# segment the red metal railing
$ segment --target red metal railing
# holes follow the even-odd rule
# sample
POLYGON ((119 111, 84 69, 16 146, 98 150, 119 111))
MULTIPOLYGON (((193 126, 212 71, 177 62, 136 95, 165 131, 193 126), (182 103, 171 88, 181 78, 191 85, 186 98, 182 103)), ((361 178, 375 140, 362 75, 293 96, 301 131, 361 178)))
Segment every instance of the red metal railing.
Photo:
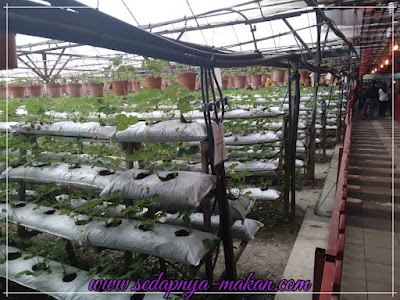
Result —
POLYGON ((343 150, 340 151, 338 169, 338 173, 335 200, 331 223, 328 244, 323 256, 321 253, 322 249, 317 249, 314 268, 314 292, 320 292, 322 293, 313 295, 313 300, 334 300, 339 299, 339 295, 334 293, 340 291, 341 278, 343 262, 343 256, 345 240, 345 208, 347 196, 347 181, 349 157, 350 153, 352 125, 352 109, 354 99, 352 94, 350 101, 348 101, 348 109, 343 128, 343 150))

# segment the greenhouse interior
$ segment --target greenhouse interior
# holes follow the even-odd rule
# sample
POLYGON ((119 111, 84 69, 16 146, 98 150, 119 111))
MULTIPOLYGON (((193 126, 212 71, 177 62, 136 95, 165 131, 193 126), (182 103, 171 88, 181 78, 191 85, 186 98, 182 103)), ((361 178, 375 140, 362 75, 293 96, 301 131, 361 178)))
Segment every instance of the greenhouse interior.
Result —
POLYGON ((171 1, 91 0, 0 0, 0 158, 0 299, 94 299, 130 299, 134 300, 179 299, 371 300, 400 299, 400 123, 400 48, 400 1, 270 0, 171 1))

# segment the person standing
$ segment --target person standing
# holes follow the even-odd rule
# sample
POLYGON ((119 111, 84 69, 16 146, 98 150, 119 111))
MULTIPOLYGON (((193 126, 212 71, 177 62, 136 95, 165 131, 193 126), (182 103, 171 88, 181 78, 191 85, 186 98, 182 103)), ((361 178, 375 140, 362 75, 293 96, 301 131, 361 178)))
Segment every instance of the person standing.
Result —
POLYGON ((376 86, 376 80, 372 80, 372 82, 371 86, 369 86, 365 92, 364 97, 365 100, 363 106, 362 115, 364 120, 367 118, 366 111, 369 105, 370 108, 369 111, 369 119, 372 120, 374 112, 375 103, 378 99, 379 96, 378 89, 376 86))
POLYGON ((379 116, 380 116, 384 117, 386 112, 387 105, 389 98, 388 87, 386 82, 383 82, 382 86, 379 90, 378 92, 379 94, 379 116))

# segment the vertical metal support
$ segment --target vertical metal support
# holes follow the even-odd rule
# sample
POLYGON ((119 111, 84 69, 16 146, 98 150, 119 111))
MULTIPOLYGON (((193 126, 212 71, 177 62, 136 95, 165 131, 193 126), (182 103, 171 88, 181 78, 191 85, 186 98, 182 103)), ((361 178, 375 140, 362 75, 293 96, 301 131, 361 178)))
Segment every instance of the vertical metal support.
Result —
MULTIPOLYGON (((282 127, 284 127, 285 134, 284 138, 285 138, 285 156, 284 173, 285 171, 284 178, 284 196, 283 213, 285 217, 289 216, 290 189, 291 162, 291 158, 292 146, 291 147, 292 139, 293 117, 293 110, 294 106, 292 100, 291 86, 291 82, 292 78, 289 75, 289 82, 287 95, 289 100, 289 113, 287 117, 283 119, 282 127)), ((289 72, 290 74, 290 69, 289 72)))
POLYGON ((295 209, 296 201, 295 196, 296 190, 295 192, 296 183, 295 179, 296 175, 296 167, 295 163, 296 159, 296 154, 298 123, 299 116, 300 96, 300 75, 298 71, 298 65, 293 66, 294 71, 292 76, 295 81, 293 102, 293 113, 291 135, 292 140, 291 147, 292 145, 291 154, 291 217, 293 221, 295 218, 295 209))
POLYGON ((342 105, 344 86, 343 81, 341 85, 341 90, 339 96, 339 105, 337 105, 337 122, 336 120, 337 125, 336 138, 336 142, 339 143, 341 139, 342 123, 342 105))
POLYGON ((215 167, 217 172, 216 200, 218 201, 220 216, 220 232, 223 243, 224 249, 225 264, 226 270, 225 276, 227 280, 236 280, 237 275, 235 258, 234 254, 231 227, 232 227, 230 215, 229 211, 228 198, 226 192, 226 181, 224 163, 222 162, 215 167))
POLYGON ((46 79, 45 81, 48 82, 49 74, 48 76, 47 60, 47 55, 44 53, 42 53, 42 57, 44 68, 44 75, 46 79))
POLYGON ((209 145, 208 141, 201 141, 201 154, 202 172, 208 174, 209 174, 209 145))
MULTIPOLYGON (((127 158, 131 155, 141 147, 141 143, 121 143, 121 148, 126 151, 126 156, 127 158)), ((133 261, 132 252, 128 251, 124 251, 124 262, 126 270, 128 271, 133 261)), ((134 165, 134 162, 127 159, 126 160, 126 169, 133 169, 134 165)), ((124 199, 124 203, 127 207, 133 204, 133 201, 130 199, 124 199)), ((165 262, 160 261, 161 268, 165 267, 165 262), (164 267, 163 265, 164 262, 164 267)))
MULTIPOLYGON (((210 197, 206 197, 201 204, 201 208, 203 215, 203 230, 206 232, 211 232, 211 216, 210 197)), ((208 141, 202 141, 201 144, 202 171, 202 172, 208 174, 209 172, 209 145, 208 141)), ((213 280, 213 269, 212 256, 212 252, 209 252, 205 257, 205 265, 206 277, 211 283, 213 280)))
MULTIPOLYGON (((315 167, 316 137, 316 133, 315 129, 316 119, 317 101, 318 95, 319 77, 319 73, 315 72, 314 75, 314 84, 313 99, 312 116, 309 136, 310 140, 310 145, 308 154, 309 156, 308 161, 308 165, 306 174, 306 178, 310 180, 314 180, 315 167)), ((315 59, 315 66, 319 68, 321 55, 320 53, 321 26, 322 25, 317 25, 317 43, 315 59)), ((321 22, 321 17, 316 13, 317 23, 318 24, 321 22)))

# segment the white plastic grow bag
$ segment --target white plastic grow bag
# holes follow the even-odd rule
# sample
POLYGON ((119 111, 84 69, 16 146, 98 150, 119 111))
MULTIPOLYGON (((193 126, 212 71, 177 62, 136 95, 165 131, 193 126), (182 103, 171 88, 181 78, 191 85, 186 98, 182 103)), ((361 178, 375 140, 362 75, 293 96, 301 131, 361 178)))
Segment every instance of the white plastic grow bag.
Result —
POLYGON ((240 195, 246 195, 246 197, 256 200, 273 201, 279 199, 281 193, 279 191, 272 189, 262 190, 259 188, 244 188, 242 189, 234 188, 229 191, 236 197, 240 195))
MULTIPOLYGON (((276 169, 277 169, 278 165, 275 161, 252 161, 244 162, 230 161, 226 161, 224 164, 225 168, 229 168, 232 164, 238 164, 233 169, 233 171, 238 172, 248 170, 252 175, 257 176, 269 175, 273 174, 276 169)), ((186 165, 186 168, 181 167, 180 169, 185 171, 196 172, 202 172, 202 164, 198 163, 192 164, 185 161, 177 161, 175 162, 182 165, 186 165)), ((163 162, 161 161, 158 163, 160 164, 163 162)))
POLYGON ((204 122, 181 123, 180 121, 171 120, 169 121, 161 122, 149 126, 144 123, 146 122, 139 122, 123 131, 117 131, 113 137, 112 140, 116 142, 166 142, 201 141, 206 139, 207 135, 204 122))
MULTIPOLYGON (((178 226, 162 224, 156 224, 151 231, 143 231, 138 228, 142 223, 142 221, 122 219, 122 223, 116 227, 106 227, 104 222, 94 220, 85 225, 76 225, 74 220, 66 215, 60 215, 60 212, 56 210, 54 214, 48 215, 44 214, 40 209, 34 210, 35 205, 27 204, 23 207, 11 209, 5 204, 0 204, 0 217, 4 218, 9 211, 8 217, 10 222, 19 223, 23 226, 71 240, 75 240, 93 246, 145 254, 152 255, 181 262, 190 265, 198 265, 203 257, 210 250, 203 244, 203 240, 212 240, 217 239, 214 235, 204 232, 192 230, 188 236, 176 237, 175 232, 186 229, 178 226)), ((79 218, 88 218, 80 214, 79 218)), ((40 207, 44 210, 50 208, 46 207, 40 207)))
POLYGON ((8 133, 11 133, 12 127, 12 126, 16 126, 20 123, 16 122, 0 122, 0 132, 3 134, 5 134, 8 128, 8 133))
MULTIPOLYGON (((228 202, 229 207, 230 217, 235 220, 245 220, 246 216, 251 210, 254 205, 255 201, 255 199, 250 198, 246 196, 240 196, 238 199, 234 200, 229 199, 228 202)), ((214 213, 219 215, 219 208, 218 204, 216 204, 214 213)), ((210 202, 211 208, 212 206, 213 208, 215 199, 212 199, 210 202)))
MULTIPOLYGON (((8 177, 10 181, 22 180, 22 179, 36 183, 52 183, 84 189, 102 190, 118 175, 114 174, 105 176, 102 176, 98 173, 105 168, 85 166, 84 165, 78 168, 72 169, 68 169, 68 164, 59 163, 43 167, 38 167, 20 166, 16 168, 12 168, 8 173, 8 177)), ((3 172, 0 177, 1 178, 5 178, 7 172, 3 172)))
POLYGON ((166 181, 161 178, 166 178, 174 173, 170 171, 160 171, 156 174, 152 174, 142 179, 134 179, 140 174, 149 174, 148 170, 138 170, 132 169, 122 173, 117 177, 101 192, 100 196, 108 196, 119 190, 118 196, 130 199, 139 199, 148 198, 154 195, 160 196, 155 201, 155 205, 163 209, 176 209, 178 210, 193 207, 198 207, 203 199, 208 195, 210 191, 214 189, 216 183, 215 176, 201 173, 189 172, 176 172, 176 178, 166 181))
POLYGON ((225 162, 225 168, 229 168, 231 165, 238 164, 236 167, 234 167, 233 171, 238 172, 248 170, 252 175, 257 176, 269 175, 274 173, 278 167, 278 163, 275 162, 277 161, 270 161, 266 162, 260 161, 256 161, 254 161, 242 162, 229 161, 225 162))
POLYGON ((225 141, 226 145, 248 145, 259 144, 275 142, 279 140, 278 136, 275 133, 271 132, 268 132, 264 133, 255 133, 244 136, 240 136, 234 135, 236 136, 225 137, 225 141))
POLYGON ((199 265, 201 260, 210 250, 203 244, 204 240, 215 240, 217 239, 213 234, 195 230, 191 230, 189 236, 176 236, 176 232, 183 230, 187 231, 184 227, 162 224, 156 224, 151 231, 143 231, 134 227, 140 226, 142 222, 134 220, 129 220, 123 219, 122 224, 116 227, 105 228, 104 223, 91 229, 85 236, 84 242, 90 245, 95 246, 147 254, 172 260, 195 266, 199 265))
MULTIPOLYGON (((258 230, 264 226, 261 222, 251 219, 246 218, 244 221, 236 220, 231 229, 233 238, 236 239, 248 241, 253 240, 255 235, 258 230)), ((188 218, 190 219, 189 224, 190 228, 200 230, 204 230, 204 217, 202 213, 194 213, 188 218)), ((173 215, 169 215, 163 218, 161 222, 165 224, 177 225, 182 226, 188 226, 182 219, 182 217, 179 217, 179 212, 173 215)), ((211 216, 211 228, 212 232, 217 233, 219 232, 220 217, 219 215, 211 216)))
MULTIPOLYGON (((71 266, 65 265, 67 274, 76 273, 76 278, 70 282, 65 282, 62 280, 64 276, 62 264, 52 260, 48 260, 47 263, 51 272, 50 274, 45 273, 39 276, 35 277, 31 275, 23 275, 16 277, 17 274, 27 270, 32 271, 32 267, 36 264, 44 261, 44 258, 37 256, 31 259, 24 259, 28 254, 21 251, 21 250, 14 247, 8 246, 8 252, 10 253, 21 252, 22 256, 14 260, 8 260, 8 273, 6 273, 6 263, 0 264, 0 276, 4 277, 8 276, 9 279, 19 284, 29 288, 43 292, 47 292, 47 294, 57 299, 71 299, 72 294, 59 294, 55 292, 61 292, 72 293, 76 292, 92 278, 86 276, 87 272, 84 271, 71 266)), ((6 253, 6 246, 2 245, 0 248, 0 252, 4 254, 6 253)))
MULTIPOLYGON (((260 150, 254 150, 250 149, 250 150, 246 152, 244 151, 234 151, 233 149, 230 151, 228 151, 228 157, 231 158, 236 158, 249 155, 253 157, 258 157, 256 156, 262 153, 262 151, 260 150)), ((264 157, 268 158, 272 158, 277 156, 280 152, 280 150, 277 150, 273 149, 268 153, 264 154, 264 157)))
POLYGON ((96 136, 99 139, 105 139, 109 140, 113 135, 116 131, 115 126, 102 126, 98 123, 94 122, 78 123, 66 121, 67 122, 57 122, 50 124, 42 124, 44 125, 35 124, 35 128, 30 128, 30 123, 20 123, 17 125, 12 126, 13 131, 20 133, 27 133, 27 125, 30 129, 29 134, 58 136, 80 138, 92 138, 96 136), (38 126, 40 126, 40 130, 37 130, 38 126))

